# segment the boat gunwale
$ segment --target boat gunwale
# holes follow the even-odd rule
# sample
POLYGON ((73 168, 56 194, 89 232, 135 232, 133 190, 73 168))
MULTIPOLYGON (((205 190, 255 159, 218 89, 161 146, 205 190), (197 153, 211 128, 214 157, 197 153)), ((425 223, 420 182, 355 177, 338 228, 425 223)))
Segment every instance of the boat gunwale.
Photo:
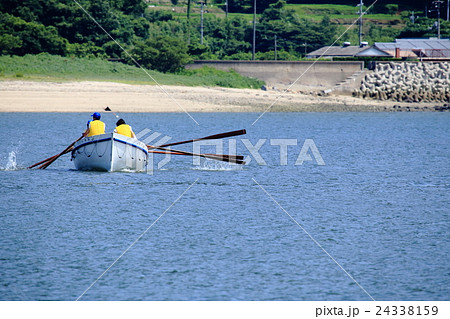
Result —
MULTIPOLYGON (((102 142, 111 140, 119 142, 124 144, 129 145, 136 148, 142 150, 140 151, 144 151, 145 154, 148 155, 148 149, 145 149, 137 145, 114 137, 114 134, 118 134, 116 133, 110 133, 113 135, 109 137, 101 139, 93 140, 85 142, 74 147, 75 148, 71 151, 74 152, 80 148, 91 144, 102 142)), ((138 140, 138 141, 142 143, 142 142, 138 140)), ((81 139, 80 144, 82 141, 81 139)))

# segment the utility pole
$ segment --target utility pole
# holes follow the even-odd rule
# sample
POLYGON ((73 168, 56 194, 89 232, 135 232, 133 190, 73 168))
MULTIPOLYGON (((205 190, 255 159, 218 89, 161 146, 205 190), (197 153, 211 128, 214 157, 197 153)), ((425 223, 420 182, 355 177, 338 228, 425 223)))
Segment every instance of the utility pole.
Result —
POLYGON ((447 21, 449 21, 449 8, 450 0, 447 0, 447 21))
POLYGON ((275 33, 274 40, 274 50, 275 62, 277 59, 277 36, 275 33))
POLYGON ((437 1, 438 5, 438 39, 440 39, 440 4, 443 2, 441 1, 437 1))
POLYGON ((226 0, 225 4, 226 10, 226 18, 228 18, 228 1, 230 0, 226 0))
POLYGON ((360 0, 359 9, 360 18, 359 19, 359 44, 361 47, 362 41, 362 36, 363 18, 363 2, 364 1, 360 0))
POLYGON ((191 33, 190 22, 190 10, 191 0, 188 0, 187 7, 187 22, 188 34, 188 38, 187 42, 189 46, 190 43, 190 37, 191 33))
POLYGON ((254 0, 254 6, 253 23, 253 37, 252 54, 252 60, 255 60, 255 55, 256 37, 256 0, 254 0))
POLYGON ((203 16, 204 12, 203 8, 204 6, 204 2, 202 1, 200 2, 201 8, 201 24, 200 28, 201 36, 201 43, 203 46, 204 30, 204 25, 203 21, 204 23, 203 16))
POLYGON ((437 38, 440 39, 440 7, 443 2, 442 0, 435 0, 434 2, 433 0, 434 7, 435 5, 435 10, 429 10, 431 11, 435 11, 436 9, 438 16, 438 20, 437 25, 438 33, 437 38))

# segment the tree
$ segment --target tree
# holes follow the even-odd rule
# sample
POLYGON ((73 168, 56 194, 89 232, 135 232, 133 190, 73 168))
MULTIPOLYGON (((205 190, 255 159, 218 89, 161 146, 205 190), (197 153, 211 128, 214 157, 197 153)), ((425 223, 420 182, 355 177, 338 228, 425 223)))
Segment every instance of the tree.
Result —
POLYGON ((387 14, 393 15, 397 13, 398 11, 398 4, 388 4, 384 7, 386 7, 387 14))
POLYGON ((146 6, 144 1, 142 0, 123 0, 123 4, 121 10, 124 13, 130 15, 138 16, 142 16, 144 13, 146 6))
POLYGON ((154 10, 150 11, 145 14, 145 18, 151 23, 155 23, 159 21, 168 21, 173 19, 173 15, 172 12, 164 10, 154 10))
MULTIPOLYGON (((246 13, 252 13, 253 11, 254 0, 228 0, 228 2, 229 12, 246 13)), ((266 9, 268 8, 270 4, 276 3, 279 0, 257 0, 257 4, 256 9, 257 9, 257 13, 261 13, 266 9)))
POLYGON ((3 34, 1 35, 0 36, 0 54, 11 54, 15 51, 14 50, 21 47, 23 43, 22 41, 19 37, 8 34, 3 34))
POLYGON ((295 11, 285 8, 286 1, 278 1, 267 8, 261 16, 257 37, 257 51, 266 52, 274 50, 274 38, 277 37, 277 49, 286 51, 292 55, 301 56, 304 51, 303 43, 308 43, 308 49, 313 50, 331 44, 336 32, 336 26, 331 23, 329 17, 325 16, 319 24, 306 19, 299 19, 295 11))
POLYGON ((250 30, 250 27, 245 19, 241 17, 232 17, 228 19, 222 19, 212 16, 205 17, 205 42, 208 46, 213 54, 217 55, 220 59, 226 56, 235 54, 242 51, 246 52, 251 48, 249 40, 247 37, 250 30))
MULTIPOLYGON (((398 37, 401 38, 412 38, 433 37, 437 37, 437 25, 436 27, 437 20, 433 19, 421 17, 414 22, 416 23, 408 22, 406 26, 400 33, 398 37)), ((441 23, 440 27, 441 37, 443 38, 450 37, 450 23, 441 19, 441 23)))
POLYGON ((0 48, 4 54, 24 55, 28 53, 35 54, 46 52, 53 54, 64 55, 67 51, 67 40, 59 36, 56 28, 51 26, 47 27, 36 22, 27 22, 22 19, 9 14, 0 12, 0 37, 2 37, 2 45, 0 48), (16 44, 11 43, 12 39, 18 40, 16 44))
MULTIPOLYGON (((20 1, 8 0, 0 0, 0 11, 23 20, 25 30, 20 30, 21 35, 19 37, 23 43, 20 48, 16 47, 13 51, 17 54, 35 53, 39 50, 54 54, 67 54, 83 56, 102 56, 106 53, 110 57, 119 57, 122 50, 111 39, 91 18, 92 17, 99 24, 123 46, 131 45, 135 38, 146 38, 149 34, 149 22, 140 16, 145 8, 145 3, 141 0, 80 0, 76 3, 72 0, 24 0, 20 1), (66 44, 60 43, 61 49, 54 48, 58 45, 57 40, 67 43, 67 50, 63 49, 66 44), (41 43, 42 37, 47 38, 48 44, 41 43), (85 9, 91 17, 87 16, 85 9), (38 33, 38 38, 34 35, 38 33)), ((0 32, 6 32, 3 27, 0 32)), ((17 29, 10 32, 19 32, 17 29)), ((8 21, 13 21, 11 17, 8 21)))
MULTIPOLYGON (((141 41, 137 42, 131 51, 131 55, 138 63, 144 67, 166 73, 167 72, 175 72, 179 70, 190 61, 190 59, 187 53, 187 45, 182 41, 175 38, 164 36, 159 36, 155 38, 151 38, 145 41, 141 41)), ((133 62, 128 59, 128 63, 132 64, 133 62)))

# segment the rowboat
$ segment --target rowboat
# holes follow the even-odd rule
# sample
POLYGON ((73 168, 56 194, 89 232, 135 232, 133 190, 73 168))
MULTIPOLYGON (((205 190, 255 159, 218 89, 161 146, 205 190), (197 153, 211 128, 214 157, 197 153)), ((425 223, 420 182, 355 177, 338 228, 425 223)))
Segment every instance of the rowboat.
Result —
POLYGON ((134 138, 115 133, 109 133, 83 138, 74 144, 72 152, 72 159, 77 170, 82 170, 105 171, 109 172, 118 171, 128 171, 139 172, 146 171, 148 160, 148 149, 146 144, 134 138))
POLYGON ((216 134, 196 139, 193 139, 155 146, 147 145, 135 138, 130 138, 117 133, 111 133, 98 135, 90 137, 84 137, 84 134, 68 146, 61 152, 28 167, 30 169, 36 167, 39 169, 45 169, 63 155, 68 153, 72 154, 71 158, 74 162, 76 169, 81 170, 92 170, 112 172, 115 171, 133 171, 138 172, 147 171, 147 167, 150 153, 194 156, 237 164, 245 165, 244 156, 240 155, 208 154, 199 154, 167 148, 171 146, 197 142, 198 141, 224 138, 246 134, 246 129, 216 134))

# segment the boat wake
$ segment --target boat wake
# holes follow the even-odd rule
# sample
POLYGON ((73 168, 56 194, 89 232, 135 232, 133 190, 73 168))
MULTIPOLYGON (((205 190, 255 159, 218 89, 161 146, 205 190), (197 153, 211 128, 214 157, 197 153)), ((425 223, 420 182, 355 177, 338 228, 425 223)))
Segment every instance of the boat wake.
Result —
POLYGON ((193 168, 194 170, 211 171, 234 171, 241 170, 243 169, 243 165, 235 164, 213 160, 205 159, 200 165, 196 166, 193 168))
POLYGON ((8 161, 5 167, 1 166, 0 165, 0 170, 9 171, 19 170, 18 169, 17 164, 17 160, 15 151, 11 151, 8 156, 8 161))

